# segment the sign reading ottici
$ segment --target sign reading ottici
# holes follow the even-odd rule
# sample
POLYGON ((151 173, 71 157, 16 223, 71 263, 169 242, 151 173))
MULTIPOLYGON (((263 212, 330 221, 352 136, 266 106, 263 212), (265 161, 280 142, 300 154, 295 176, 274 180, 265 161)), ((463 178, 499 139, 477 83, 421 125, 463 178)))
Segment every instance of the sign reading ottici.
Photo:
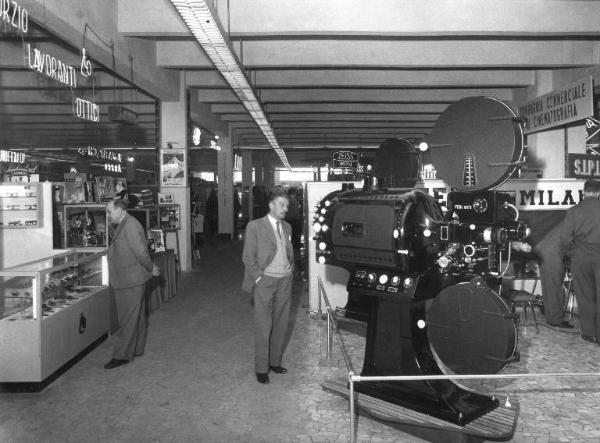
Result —
POLYGON ((524 129, 525 134, 536 132, 567 124, 576 121, 581 120, 593 115, 593 90, 592 77, 590 76, 564 86, 552 92, 536 98, 518 106, 518 116, 526 121, 524 129))

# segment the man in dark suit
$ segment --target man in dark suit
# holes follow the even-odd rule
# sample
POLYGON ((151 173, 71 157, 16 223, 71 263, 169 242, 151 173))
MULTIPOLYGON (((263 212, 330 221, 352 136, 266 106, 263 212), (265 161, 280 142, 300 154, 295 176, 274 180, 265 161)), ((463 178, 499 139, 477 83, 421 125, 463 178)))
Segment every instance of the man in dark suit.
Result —
POLYGON ((564 311, 565 293, 563 285, 565 270, 563 255, 559 247, 559 240, 562 227, 560 223, 551 229, 535 247, 534 251, 540 259, 540 265, 539 265, 545 316, 547 323, 551 326, 561 328, 574 328, 571 324, 564 319, 564 311))
POLYGON ((105 369, 112 369, 127 363, 137 356, 143 355, 147 332, 148 318, 144 294, 146 284, 152 276, 158 276, 160 272, 159 268, 153 264, 148 253, 145 233, 140 223, 133 217, 128 215, 124 200, 117 199, 108 203, 107 210, 110 222, 117 226, 108 250, 109 280, 114 291, 120 328, 116 334, 116 341, 112 360, 105 365, 105 369))
POLYGON ((596 344, 600 333, 600 194, 600 181, 594 180, 586 180, 583 190, 584 199, 579 203, 568 210, 562 224, 559 241, 559 246, 563 256, 571 250, 571 268, 575 293, 578 305, 583 339, 596 344))
POLYGON ((273 191, 269 197, 269 213, 264 217, 250 222, 246 229, 244 248, 242 257, 245 268, 245 272, 242 290, 253 293, 255 332, 255 370, 258 383, 269 383, 269 370, 280 374, 288 371, 281 365, 286 331, 288 325, 293 275, 294 254, 291 242, 291 226, 283 220, 287 211, 289 202, 287 195, 282 191, 273 191))

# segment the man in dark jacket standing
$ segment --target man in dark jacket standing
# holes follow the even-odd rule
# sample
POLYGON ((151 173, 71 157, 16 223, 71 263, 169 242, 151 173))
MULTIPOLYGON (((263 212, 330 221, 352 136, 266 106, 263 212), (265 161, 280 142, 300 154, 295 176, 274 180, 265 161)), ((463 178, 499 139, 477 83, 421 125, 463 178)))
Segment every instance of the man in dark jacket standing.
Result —
POLYGON ((268 370, 281 374, 288 371, 281 365, 285 338, 290 311, 294 256, 291 240, 291 226, 283 220, 287 211, 289 201, 284 191, 273 191, 269 197, 269 213, 264 217, 251 222, 247 225, 242 259, 245 266, 245 272, 242 290, 253 293, 255 332, 255 369, 257 381, 264 384, 269 383, 268 370))
POLYGON ((571 268, 575 293, 577 299, 583 339, 595 343, 600 335, 600 303, 598 299, 600 290, 600 181, 594 180, 587 180, 584 185, 584 200, 567 211, 562 226, 559 243, 562 256, 571 250, 571 268))
POLYGON ((112 360, 105 365, 105 369, 111 369, 127 363, 137 356, 141 356, 144 351, 147 332, 147 313, 144 294, 146 283, 153 276, 158 276, 160 272, 159 268, 152 262, 148 253, 145 233, 141 225, 135 218, 128 215, 124 201, 119 199, 107 203, 107 211, 110 222, 117 226, 108 250, 108 260, 110 284, 114 291, 120 328, 116 334, 116 341, 112 360))
POLYGON ((546 322, 551 326, 561 328, 574 328, 571 324, 564 320, 564 313, 565 291, 563 285, 565 271, 564 256, 561 252, 559 246, 560 233, 562 232, 562 226, 560 223, 551 229, 535 247, 534 252, 540 257, 540 265, 539 265, 546 322))

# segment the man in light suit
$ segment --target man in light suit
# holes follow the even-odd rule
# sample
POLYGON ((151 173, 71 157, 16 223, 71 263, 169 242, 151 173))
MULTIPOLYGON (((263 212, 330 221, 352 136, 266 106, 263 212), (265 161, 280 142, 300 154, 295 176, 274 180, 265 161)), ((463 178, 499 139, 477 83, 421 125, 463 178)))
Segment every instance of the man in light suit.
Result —
POLYGON ((245 272, 242 290, 253 293, 255 332, 255 369, 257 381, 264 384, 269 383, 269 370, 279 374, 286 373, 287 369, 281 366, 285 337, 289 316, 293 275, 294 254, 291 242, 291 226, 284 220, 289 201, 284 191, 273 191, 269 197, 269 213, 264 217, 250 222, 246 229, 244 248, 242 259, 245 266, 245 272))
POLYGON ((120 327, 116 334, 116 341, 112 360, 105 365, 105 369, 112 369, 127 363, 137 356, 143 355, 147 332, 148 321, 146 303, 144 295, 146 284, 152 276, 158 276, 160 272, 159 268, 153 264, 148 253, 145 233, 140 223, 133 217, 128 215, 124 200, 117 199, 108 203, 106 210, 111 223, 117 226, 108 250, 109 279, 115 295, 119 323, 120 327))

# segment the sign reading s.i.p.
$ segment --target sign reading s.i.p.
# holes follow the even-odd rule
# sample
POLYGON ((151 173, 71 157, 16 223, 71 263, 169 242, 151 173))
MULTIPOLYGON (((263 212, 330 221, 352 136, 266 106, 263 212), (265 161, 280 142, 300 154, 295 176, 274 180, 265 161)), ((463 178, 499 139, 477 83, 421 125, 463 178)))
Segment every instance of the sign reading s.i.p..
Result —
POLYGON ((600 178, 600 155, 576 154, 568 154, 568 177, 573 178, 600 178))

